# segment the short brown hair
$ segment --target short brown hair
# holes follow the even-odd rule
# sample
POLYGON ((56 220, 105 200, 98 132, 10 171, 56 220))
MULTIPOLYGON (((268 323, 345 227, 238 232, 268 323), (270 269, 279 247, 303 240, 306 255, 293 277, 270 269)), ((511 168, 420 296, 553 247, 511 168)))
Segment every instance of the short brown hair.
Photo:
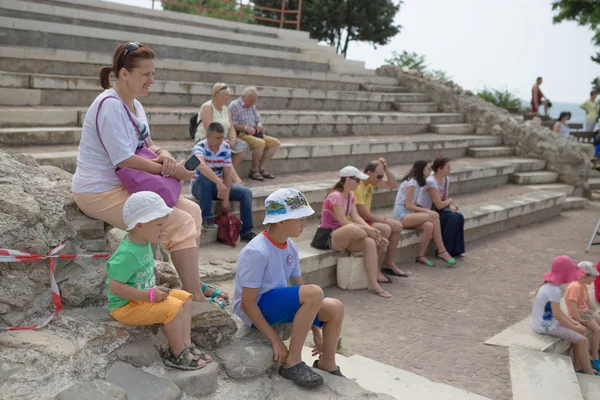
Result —
POLYGON ((439 157, 435 159, 432 164, 432 169, 435 173, 436 172, 440 169, 444 168, 446 164, 450 161, 448 158, 444 157, 439 157))
POLYGON ((102 88, 107 89, 111 88, 110 77, 111 71, 118 79, 121 67, 129 71, 136 67, 140 60, 152 60, 156 57, 154 51, 142 44, 135 50, 127 52, 126 57, 125 56, 125 49, 128 43, 123 43, 117 47, 114 53, 112 66, 104 66, 100 68, 99 75, 99 81, 102 88))

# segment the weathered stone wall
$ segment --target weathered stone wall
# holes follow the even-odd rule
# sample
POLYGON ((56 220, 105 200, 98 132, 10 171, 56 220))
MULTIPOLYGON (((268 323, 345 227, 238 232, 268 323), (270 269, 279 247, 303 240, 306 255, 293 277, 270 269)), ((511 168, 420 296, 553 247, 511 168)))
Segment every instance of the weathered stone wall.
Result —
MULTIPOLYGON (((0 248, 16 249, 43 254, 48 254, 52 247, 62 243, 67 245, 61 254, 106 250, 106 241, 103 223, 85 217, 77 208, 71 196, 71 174, 53 166, 39 166, 30 155, 13 155, 0 151, 0 248)), ((47 261, 20 263, 0 263, 0 325, 11 326, 34 323, 53 311, 49 286, 49 270, 47 261)), ((66 305, 78 306, 105 302, 104 275, 104 260, 81 259, 77 260, 56 260, 56 276, 61 292, 62 298, 66 305)))
POLYGON ((540 158, 547 161, 547 170, 558 172, 561 181, 579 188, 587 189, 587 182, 591 169, 591 164, 585 150, 573 139, 565 139, 558 136, 549 129, 528 121, 524 123, 519 122, 505 110, 485 101, 474 94, 451 81, 445 81, 415 72, 403 70, 394 66, 386 65, 377 69, 377 75, 398 78, 403 86, 408 87, 410 91, 427 94, 438 106, 441 112, 454 112, 464 114, 466 122, 474 125, 477 134, 492 135, 498 135, 503 137, 505 145, 516 147, 516 155, 524 157, 540 158))

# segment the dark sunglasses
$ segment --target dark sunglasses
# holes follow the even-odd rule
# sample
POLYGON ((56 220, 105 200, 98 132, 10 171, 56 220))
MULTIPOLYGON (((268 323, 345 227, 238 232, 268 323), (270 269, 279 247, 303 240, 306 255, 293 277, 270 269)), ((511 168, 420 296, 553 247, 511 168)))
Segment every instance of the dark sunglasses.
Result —
POLYGON ((355 181, 355 182, 360 183, 360 179, 356 177, 351 177, 349 178, 355 181))
POLYGON ((375 177, 379 180, 382 180, 384 177, 384 175, 378 175, 375 177))
POLYGON ((228 86, 226 85, 224 86, 218 90, 215 94, 215 95, 224 90, 228 89, 228 86))
POLYGON ((125 49, 121 61, 119 69, 123 68, 125 58, 128 53, 136 50, 140 47, 140 43, 136 42, 129 42, 125 47, 125 49))

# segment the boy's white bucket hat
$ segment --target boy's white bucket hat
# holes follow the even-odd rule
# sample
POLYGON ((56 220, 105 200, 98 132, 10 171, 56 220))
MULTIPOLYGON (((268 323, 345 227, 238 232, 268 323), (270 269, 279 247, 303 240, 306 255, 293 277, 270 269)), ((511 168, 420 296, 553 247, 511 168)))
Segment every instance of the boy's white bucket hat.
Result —
POLYGON ((310 206, 305 197, 301 192, 295 189, 285 188, 276 191, 269 195, 265 201, 265 218, 262 224, 270 224, 292 219, 298 219, 307 217, 315 213, 314 211, 310 206))
POLYGON ((174 210, 167 206, 162 198, 156 193, 148 191, 143 191, 132 194, 126 201, 123 208, 123 218, 128 231, 133 229, 138 223, 146 223, 168 215, 174 210))
POLYGON ((365 180, 369 178, 369 176, 363 173, 355 167, 353 166, 346 166, 339 171, 340 177, 355 177, 361 180, 365 180))

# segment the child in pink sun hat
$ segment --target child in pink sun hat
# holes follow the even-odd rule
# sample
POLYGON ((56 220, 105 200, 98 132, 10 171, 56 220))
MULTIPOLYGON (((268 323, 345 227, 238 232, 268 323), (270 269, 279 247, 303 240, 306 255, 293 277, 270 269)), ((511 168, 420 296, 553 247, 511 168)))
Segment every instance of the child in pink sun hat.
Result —
POLYGON ((543 282, 534 293, 534 299, 532 309, 532 329, 538 333, 549 335, 567 340, 571 343, 574 350, 574 361, 575 369, 589 375, 595 375, 588 356, 589 343, 585 335, 586 328, 572 319, 561 310, 560 303, 562 296, 560 285, 567 284, 578 280, 585 274, 584 270, 578 267, 569 256, 557 256, 553 261, 550 270, 542 276, 543 282))

